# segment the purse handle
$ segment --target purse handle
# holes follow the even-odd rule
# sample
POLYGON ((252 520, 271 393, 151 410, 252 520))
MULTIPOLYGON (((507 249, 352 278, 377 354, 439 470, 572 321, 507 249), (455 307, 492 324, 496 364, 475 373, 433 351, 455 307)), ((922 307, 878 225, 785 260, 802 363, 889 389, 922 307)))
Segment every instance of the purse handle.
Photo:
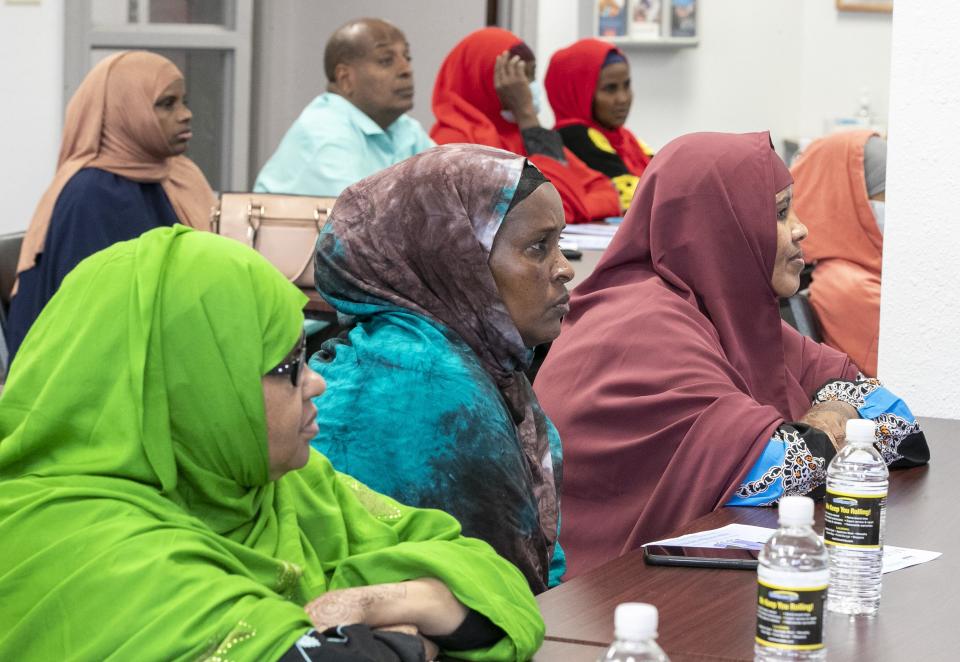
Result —
MULTIPOLYGON (((261 203, 254 204, 251 200, 247 208, 248 237, 251 247, 258 250, 257 241, 259 235, 260 227, 266 222, 281 222, 288 219, 281 217, 270 217, 266 215, 265 205, 261 203)), ((328 208, 315 207, 313 211, 315 225, 318 235, 321 231, 321 220, 326 218, 332 211, 328 208)))
MULTIPOLYGON (((288 220, 283 217, 270 217, 266 215, 265 205, 261 203, 255 204, 251 201, 247 206, 247 221, 248 227, 247 238, 250 246, 257 250, 256 244, 260 228, 264 222, 288 220)), ((313 211, 314 221, 318 235, 321 230, 321 221, 328 217, 332 209, 325 207, 315 207, 313 211)), ((212 208, 210 219, 211 231, 215 234, 220 234, 221 207, 217 205, 212 208)))

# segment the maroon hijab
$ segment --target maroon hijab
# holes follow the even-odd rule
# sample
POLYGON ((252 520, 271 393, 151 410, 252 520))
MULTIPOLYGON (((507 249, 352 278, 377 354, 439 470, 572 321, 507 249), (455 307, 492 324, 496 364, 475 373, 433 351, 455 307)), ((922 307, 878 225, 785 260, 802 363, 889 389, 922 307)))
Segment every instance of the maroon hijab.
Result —
POLYGON ((772 149, 768 133, 738 135, 702 133, 682 137, 669 144, 650 163, 623 224, 592 275, 574 291, 570 312, 534 384, 543 408, 559 429, 565 455, 562 542, 568 557, 567 579, 658 537, 724 504, 760 455, 775 429, 786 420, 797 420, 809 409, 811 393, 827 379, 854 376, 857 370, 845 355, 806 339, 781 322, 776 295, 771 284, 777 241, 775 194, 792 183, 789 172, 772 149))

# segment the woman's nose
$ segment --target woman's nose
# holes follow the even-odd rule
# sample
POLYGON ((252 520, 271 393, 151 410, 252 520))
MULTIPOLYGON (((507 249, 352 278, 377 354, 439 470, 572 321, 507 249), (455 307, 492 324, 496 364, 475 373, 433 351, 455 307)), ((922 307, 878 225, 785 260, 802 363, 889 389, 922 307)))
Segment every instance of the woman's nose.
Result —
POLYGON ((793 229, 792 236, 794 242, 802 242, 808 235, 808 229, 803 223, 798 220, 793 229))
POLYGON ((323 377, 312 369, 309 365, 304 365, 303 388, 305 399, 312 398, 322 395, 326 389, 326 383, 323 377))
POLYGON ((575 276, 575 271, 568 259, 561 253, 557 266, 557 270, 555 274, 555 279, 559 280, 564 283, 570 282, 575 276))

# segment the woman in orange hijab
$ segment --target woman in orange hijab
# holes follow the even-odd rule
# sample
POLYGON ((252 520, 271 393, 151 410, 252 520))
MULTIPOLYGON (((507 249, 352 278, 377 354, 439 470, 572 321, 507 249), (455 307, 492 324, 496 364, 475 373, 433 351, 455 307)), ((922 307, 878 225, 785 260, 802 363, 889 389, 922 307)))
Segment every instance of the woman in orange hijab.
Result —
POLYGON ((498 28, 484 28, 471 33, 452 50, 442 64, 435 83, 432 105, 436 121, 429 135, 438 143, 475 143, 500 148, 528 157, 559 191, 567 223, 592 221, 621 214, 619 198, 609 179, 588 167, 563 145, 563 140, 557 132, 541 127, 537 115, 537 88, 533 87, 536 64, 534 54, 524 42, 508 31, 498 28))
POLYGON ((178 223, 207 230, 214 194, 201 171, 184 153, 192 136, 190 125, 192 114, 185 104, 185 84, 182 72, 165 57, 142 51, 126 51, 107 57, 90 71, 67 106, 58 166, 53 181, 40 200, 24 238, 17 268, 18 278, 7 319, 6 338, 11 359, 33 322, 73 267, 86 257, 117 242, 134 238, 154 227, 178 223))
POLYGON ((633 100, 629 64, 625 55, 615 46, 602 40, 586 38, 558 51, 552 56, 545 78, 544 85, 556 119, 555 129, 560 133, 565 146, 590 167, 609 177, 620 195, 621 208, 626 211, 633 197, 638 181, 652 158, 652 151, 624 126, 633 100))
POLYGON ((825 343, 847 353, 865 375, 876 376, 881 282, 883 202, 885 198, 886 142, 871 131, 853 131, 832 135, 814 142, 804 152, 791 171, 795 182, 795 204, 797 213, 810 232, 804 247, 806 262, 816 264, 810 289, 810 302, 819 319, 825 343))

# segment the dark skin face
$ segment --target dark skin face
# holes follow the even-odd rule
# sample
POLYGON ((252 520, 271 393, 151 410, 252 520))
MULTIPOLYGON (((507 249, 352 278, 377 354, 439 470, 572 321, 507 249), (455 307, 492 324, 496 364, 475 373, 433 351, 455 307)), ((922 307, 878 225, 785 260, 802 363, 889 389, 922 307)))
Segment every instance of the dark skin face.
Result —
POLYGON ((185 83, 183 79, 179 79, 169 85, 159 96, 155 102, 154 111, 160 123, 161 129, 170 148, 170 156, 181 155, 186 152, 190 138, 192 137, 191 126, 192 113, 186 104, 186 98, 185 83))
POLYGON ((562 318, 569 310, 566 284, 574 277, 573 268, 560 251, 559 239, 565 223, 562 205, 558 192, 552 184, 544 183, 508 213, 495 237, 488 262, 499 292, 526 346, 531 348, 553 340, 559 335, 562 318))
POLYGON ((390 24, 378 20, 358 24, 352 28, 350 38, 356 40, 364 54, 359 58, 337 65, 334 74, 336 79, 329 86, 329 90, 340 94, 385 129, 404 113, 413 108, 414 85, 410 49, 403 33, 390 24))
POLYGON ((805 265, 800 244, 808 234, 807 228, 801 223, 792 206, 792 185, 776 194, 777 224, 777 251, 771 283, 778 297, 789 297, 796 293, 800 284, 800 274, 805 265))
POLYGON ((633 96, 631 86, 629 65, 624 62, 618 62, 606 66, 601 69, 593 101, 593 116, 600 124, 609 129, 615 129, 621 127, 626 121, 632 102, 633 96))

